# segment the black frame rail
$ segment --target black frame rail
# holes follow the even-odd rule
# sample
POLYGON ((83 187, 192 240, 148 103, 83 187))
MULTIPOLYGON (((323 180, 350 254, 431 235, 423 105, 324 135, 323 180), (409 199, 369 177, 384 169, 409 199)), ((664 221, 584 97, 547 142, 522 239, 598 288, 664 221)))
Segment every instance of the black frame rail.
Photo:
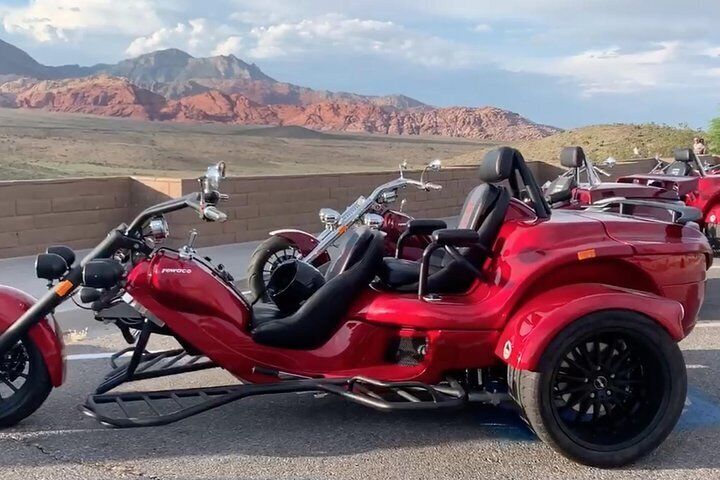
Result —
POLYGON ((215 387, 139 392, 126 392, 91 395, 80 408, 82 412, 96 419, 103 425, 121 428, 166 425, 247 397, 272 394, 307 392, 332 393, 357 403, 383 411, 410 410, 423 410, 460 407, 468 401, 467 394, 458 382, 449 379, 446 385, 429 385, 419 382, 383 382, 363 377, 334 379, 318 378, 283 380, 267 384, 243 384, 215 387))

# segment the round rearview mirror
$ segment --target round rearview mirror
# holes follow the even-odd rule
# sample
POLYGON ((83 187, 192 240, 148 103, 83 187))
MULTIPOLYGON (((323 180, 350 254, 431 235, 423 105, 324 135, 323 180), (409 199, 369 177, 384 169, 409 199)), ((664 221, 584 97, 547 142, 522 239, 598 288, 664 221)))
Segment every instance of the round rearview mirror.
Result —
POLYGON ((442 161, 440 159, 436 159, 434 160, 428 164, 428 169, 436 172, 440 170, 442 165, 442 161))
POLYGON ((218 190, 220 181, 222 179, 225 177, 225 162, 219 162, 218 164, 208 167, 205 177, 206 183, 206 188, 209 190, 218 190))

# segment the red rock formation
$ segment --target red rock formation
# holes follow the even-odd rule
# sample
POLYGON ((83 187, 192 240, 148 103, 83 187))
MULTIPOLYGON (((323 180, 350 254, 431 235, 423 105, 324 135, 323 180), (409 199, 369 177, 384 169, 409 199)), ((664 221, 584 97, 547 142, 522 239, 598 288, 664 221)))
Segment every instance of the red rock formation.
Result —
POLYGON ((45 109, 50 111, 82 113, 118 117, 126 117, 149 120, 158 119, 158 113, 164 106, 166 102, 164 97, 138 87, 123 79, 112 77, 101 76, 69 80, 41 81, 36 83, 15 93, 15 100, 17 107, 22 108, 45 109))
POLYGON ((515 113, 492 107, 470 108, 465 107, 400 109, 377 105, 370 101, 327 101, 304 105, 275 104, 263 106, 238 93, 222 93, 216 89, 170 101, 159 95, 134 85, 127 80, 115 77, 100 76, 56 81, 39 81, 17 80, 0 85, 1 105, 14 105, 19 108, 39 108, 53 111, 82 113, 153 120, 215 122, 251 125, 294 125, 320 130, 408 135, 439 135, 505 141, 540 138, 556 132, 555 128, 536 124, 515 113))

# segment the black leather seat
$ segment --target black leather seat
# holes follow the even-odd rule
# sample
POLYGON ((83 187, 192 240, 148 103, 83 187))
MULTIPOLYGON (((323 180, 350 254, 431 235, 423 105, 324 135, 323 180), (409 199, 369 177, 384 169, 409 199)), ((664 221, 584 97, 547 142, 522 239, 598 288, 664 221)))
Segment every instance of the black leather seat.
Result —
POLYGON ((253 309, 253 317, 251 334, 254 341, 261 344, 282 348, 303 349, 317 348, 323 344, 332 336, 351 303, 359 292, 373 280, 382 261, 384 249, 382 233, 363 228, 349 239, 343 252, 333 263, 328 270, 328 281, 293 314, 284 317, 275 306, 270 304, 256 304, 253 309))
MULTIPOLYGON (((510 195, 504 187, 494 184, 508 179, 513 172, 513 158, 507 155, 500 155, 494 150, 485 158, 480 168, 480 179, 485 183, 474 188, 468 195, 462 208, 458 225, 459 229, 475 229, 480 235, 480 247, 470 247, 463 249, 462 256, 473 265, 482 265, 486 257, 486 252, 490 251, 502 225, 510 202, 510 195)), ((428 291, 435 293, 460 293, 467 290, 476 277, 474 273, 470 271, 457 260, 448 255, 444 258, 440 268, 431 268, 428 280, 428 291)), ((381 284, 388 288, 399 291, 417 291, 420 272, 420 263, 396 258, 385 258, 378 274, 381 284)))
POLYGON ((573 190, 577 187, 578 171, 582 168, 586 166, 586 158, 583 149, 577 145, 573 147, 563 147, 560 154, 560 164, 564 167, 573 170, 572 175, 568 176, 561 176, 552 181, 546 191, 546 199, 551 204, 562 203, 571 200, 573 190))
POLYGON ((668 165, 665 171, 667 175, 676 176, 688 176, 693 175, 694 168, 691 164, 694 160, 694 154, 692 150, 688 149, 674 149, 674 161, 668 165))

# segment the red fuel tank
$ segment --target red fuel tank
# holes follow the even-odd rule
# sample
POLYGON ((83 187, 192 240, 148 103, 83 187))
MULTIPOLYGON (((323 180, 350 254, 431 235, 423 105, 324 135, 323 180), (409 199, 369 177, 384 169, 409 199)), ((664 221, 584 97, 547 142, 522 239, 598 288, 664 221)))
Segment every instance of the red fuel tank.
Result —
POLYGON ((138 303, 191 343, 196 343, 195 338, 202 329, 218 338, 240 335, 245 336, 251 316, 251 307, 245 298, 216 275, 211 266, 197 259, 181 257, 178 253, 170 250, 160 250, 149 260, 137 264, 128 276, 126 290, 138 303))

